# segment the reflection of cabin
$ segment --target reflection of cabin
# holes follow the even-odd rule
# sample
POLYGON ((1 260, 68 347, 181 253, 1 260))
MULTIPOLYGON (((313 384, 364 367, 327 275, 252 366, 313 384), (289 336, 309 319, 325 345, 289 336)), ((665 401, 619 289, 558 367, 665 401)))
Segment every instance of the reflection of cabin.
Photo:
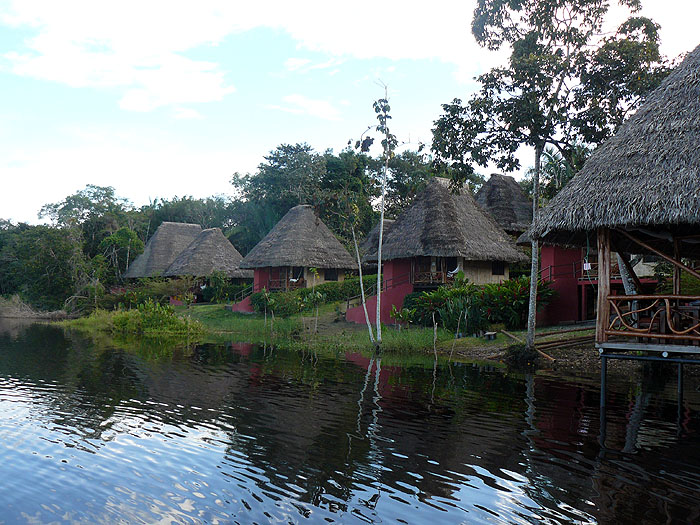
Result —
POLYGON ((162 222, 145 246, 143 253, 136 258, 129 266, 124 275, 125 278, 143 278, 163 275, 178 255, 192 243, 202 230, 201 226, 197 224, 162 222))
POLYGON ((680 275, 684 272, 700 280, 700 274, 685 262, 700 258, 700 151, 697 146, 700 135, 700 46, 683 61, 612 138, 600 146, 586 162, 580 173, 544 208, 531 228, 531 234, 542 242, 572 246, 596 246, 597 316, 596 342, 603 349, 651 350, 687 352, 699 350, 700 340, 700 296, 682 295, 680 275), (636 274, 625 253, 650 254, 661 258, 674 267, 672 294, 659 294, 645 290, 642 277, 636 274), (612 288, 614 278, 613 251, 622 254, 623 263, 640 293, 631 296, 612 288))
MULTIPOLYGON (((460 270, 470 282, 478 284, 497 283, 509 279, 509 263, 526 260, 505 232, 475 202, 468 190, 463 190, 459 195, 451 192, 448 180, 436 177, 432 179, 409 207, 400 214, 384 239, 382 250, 383 271, 382 322, 391 322, 390 313, 392 305, 400 308, 406 295, 416 290, 429 290, 452 281, 460 270)), ((361 306, 348 310, 347 319, 356 322, 364 322, 364 313, 361 306)), ((367 309, 374 312, 376 308, 376 296, 367 302, 375 304, 367 309)))
MULTIPOLYGON (((343 281, 347 270, 357 269, 357 265, 355 261, 334 235, 315 213, 310 205, 300 205, 291 209, 263 239, 242 259, 241 268, 254 269, 254 280, 253 291, 258 292, 264 289, 271 291, 281 291, 307 287, 330 281, 343 281)), ((249 310, 249 299, 242 307, 244 312, 249 310)))

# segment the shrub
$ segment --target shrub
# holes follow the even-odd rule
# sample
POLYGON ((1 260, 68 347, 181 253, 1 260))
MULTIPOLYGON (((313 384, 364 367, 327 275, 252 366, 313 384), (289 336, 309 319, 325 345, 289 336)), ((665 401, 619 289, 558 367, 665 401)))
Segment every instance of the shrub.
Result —
MULTIPOLYGON (((359 277, 345 279, 343 282, 329 282, 318 285, 313 288, 303 288, 287 292, 258 292, 251 295, 251 305, 257 313, 263 313, 267 307, 267 312, 274 311, 276 316, 288 317, 322 304, 345 300, 350 297, 360 296, 359 277)), ((363 280, 366 293, 376 282, 376 275, 372 276, 364 276, 363 280)))
MULTIPOLYGON (((460 324, 460 331, 475 333, 486 329, 492 323, 502 323, 509 328, 519 328, 525 325, 527 317, 529 301, 529 277, 523 277, 497 284, 478 285, 462 282, 453 287, 443 287, 431 292, 425 292, 416 297, 411 297, 409 303, 404 299, 404 308, 412 307, 416 308, 415 321, 424 325, 432 325, 433 314, 435 314, 435 320, 447 329, 455 331, 460 324)), ((556 292, 549 287, 549 283, 540 281, 538 285, 538 307, 542 307, 550 302, 556 292)))
POLYGON ((174 309, 169 305, 162 305, 149 299, 145 303, 139 304, 137 308, 128 310, 117 310, 112 317, 112 331, 119 334, 142 334, 155 333, 188 334, 200 333, 204 331, 201 324, 186 318, 181 318, 176 315, 174 309))

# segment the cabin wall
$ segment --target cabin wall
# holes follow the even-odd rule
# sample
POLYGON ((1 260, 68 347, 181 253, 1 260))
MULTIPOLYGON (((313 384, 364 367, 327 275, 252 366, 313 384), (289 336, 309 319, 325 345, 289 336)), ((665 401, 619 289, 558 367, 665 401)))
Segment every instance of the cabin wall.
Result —
POLYGON ((478 284, 500 283, 509 279, 509 268, 506 262, 503 275, 493 275, 492 261, 468 261, 464 260, 462 267, 465 276, 471 283, 478 284))
POLYGON ((337 280, 333 281, 328 281, 325 277, 326 273, 326 269, 320 268, 317 269, 318 273, 318 276, 316 276, 311 272, 309 268, 304 268, 304 274, 305 286, 310 289, 314 284, 314 280, 316 285, 322 284, 328 282, 343 282, 345 278, 345 269, 337 269, 337 280))
POLYGON ((541 260, 541 279, 550 282, 550 287, 555 290, 558 294, 545 309, 538 312, 537 323, 543 325, 552 325, 567 322, 576 321, 580 319, 579 305, 582 300, 579 296, 579 285, 576 267, 581 264, 582 252, 581 248, 565 248, 548 245, 543 245, 540 252, 541 260))
POLYGON ((261 268, 254 268, 254 286, 253 291, 258 292, 265 288, 269 288, 270 272, 270 268, 266 267, 261 268))
MULTIPOLYGON (((383 280, 386 284, 385 289, 381 294, 380 321, 385 324, 395 324, 390 315, 393 306, 400 310, 403 306, 403 301, 406 295, 413 292, 414 288, 410 281, 411 267, 411 259, 398 259, 383 263, 383 280)), ((361 305, 350 308, 346 311, 346 320, 360 324, 366 324, 363 306, 361 305)), ((376 311, 377 299, 376 295, 369 297, 366 301, 369 319, 372 324, 376 324, 376 311)))

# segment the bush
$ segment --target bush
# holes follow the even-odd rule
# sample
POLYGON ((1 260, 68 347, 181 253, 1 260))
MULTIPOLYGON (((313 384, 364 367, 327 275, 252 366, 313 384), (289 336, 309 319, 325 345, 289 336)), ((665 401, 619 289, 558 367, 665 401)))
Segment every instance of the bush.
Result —
MULTIPOLYGON (((487 329, 490 323, 502 323, 509 328, 520 328, 524 326, 527 318, 529 301, 529 277, 523 277, 497 284, 478 285, 462 282, 453 287, 443 287, 431 292, 425 292, 416 297, 411 297, 408 305, 404 299, 404 307, 416 308, 415 322, 428 326, 432 325, 433 314, 435 314, 435 320, 448 330, 455 331, 460 324, 460 331, 467 333, 475 333, 487 329)), ((539 281, 538 286, 538 307, 542 307, 550 302, 556 292, 549 287, 549 282, 539 281)))
MULTIPOLYGON (((276 316, 288 317, 309 309, 319 304, 330 303, 344 300, 350 297, 355 297, 361 295, 359 277, 345 279, 341 282, 329 282, 318 285, 314 288, 303 288, 287 292, 258 292, 251 295, 251 305, 257 313, 263 313, 267 308, 268 312, 274 311, 276 316), (314 293, 319 295, 313 296, 314 293)), ((362 277, 366 293, 376 282, 376 275, 362 277)))
POLYGON ((186 318, 181 318, 176 315, 174 309, 169 305, 162 305, 149 299, 135 309, 115 311, 112 316, 112 327, 113 332, 124 335, 129 334, 167 333, 172 334, 191 334, 202 333, 204 330, 201 324, 186 318))
POLYGON ((232 300, 245 288, 250 286, 250 284, 236 284, 232 283, 230 278, 223 272, 219 271, 214 271, 207 279, 206 284, 201 290, 202 298, 204 302, 223 302, 232 300))
POLYGON ((191 277, 182 277, 175 279, 168 279, 160 277, 139 279, 137 283, 120 293, 106 295, 99 301, 99 307, 104 309, 129 308, 135 308, 139 305, 151 301, 164 305, 169 304, 169 298, 172 296, 183 296, 190 291, 196 286, 197 280, 191 277))

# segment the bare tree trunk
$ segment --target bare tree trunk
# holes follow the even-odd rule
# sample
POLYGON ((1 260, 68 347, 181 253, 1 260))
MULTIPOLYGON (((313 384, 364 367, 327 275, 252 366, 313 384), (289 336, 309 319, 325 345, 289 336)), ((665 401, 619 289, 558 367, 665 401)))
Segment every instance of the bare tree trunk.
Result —
POLYGON ((362 267, 361 262, 358 245, 354 228, 354 225, 351 229, 352 233, 356 256, 358 264, 360 285, 361 295, 361 299, 365 317, 366 322, 368 329, 370 341, 375 345, 375 340, 373 330, 369 318, 366 303, 365 293, 363 281, 362 267))
MULTIPOLYGON (((536 311, 537 309, 537 286, 539 278, 539 262, 538 243, 537 239, 532 239, 531 244, 532 255, 531 260, 530 287, 526 345, 528 349, 533 349, 535 344, 536 311)), ((532 200, 533 204, 533 223, 538 213, 539 201, 539 191, 540 163, 543 146, 538 144, 535 149, 535 164, 533 178, 533 196, 532 200)))
MULTIPOLYGON (((618 265, 623 286, 626 295, 636 295, 640 293, 637 289, 624 261, 623 260, 626 256, 616 251, 618 265)), ((631 318, 632 326, 637 327, 638 314, 634 314, 630 316, 631 318)), ((638 305, 638 301, 633 301, 631 304, 631 310, 637 310, 638 305)))
POLYGON ((388 145, 385 148, 385 161, 382 178, 382 192, 380 206, 380 219, 377 258, 377 296, 376 319, 376 346, 381 345, 381 306, 382 262, 382 255, 383 233, 385 209, 385 199, 389 158, 389 149, 388 145))

